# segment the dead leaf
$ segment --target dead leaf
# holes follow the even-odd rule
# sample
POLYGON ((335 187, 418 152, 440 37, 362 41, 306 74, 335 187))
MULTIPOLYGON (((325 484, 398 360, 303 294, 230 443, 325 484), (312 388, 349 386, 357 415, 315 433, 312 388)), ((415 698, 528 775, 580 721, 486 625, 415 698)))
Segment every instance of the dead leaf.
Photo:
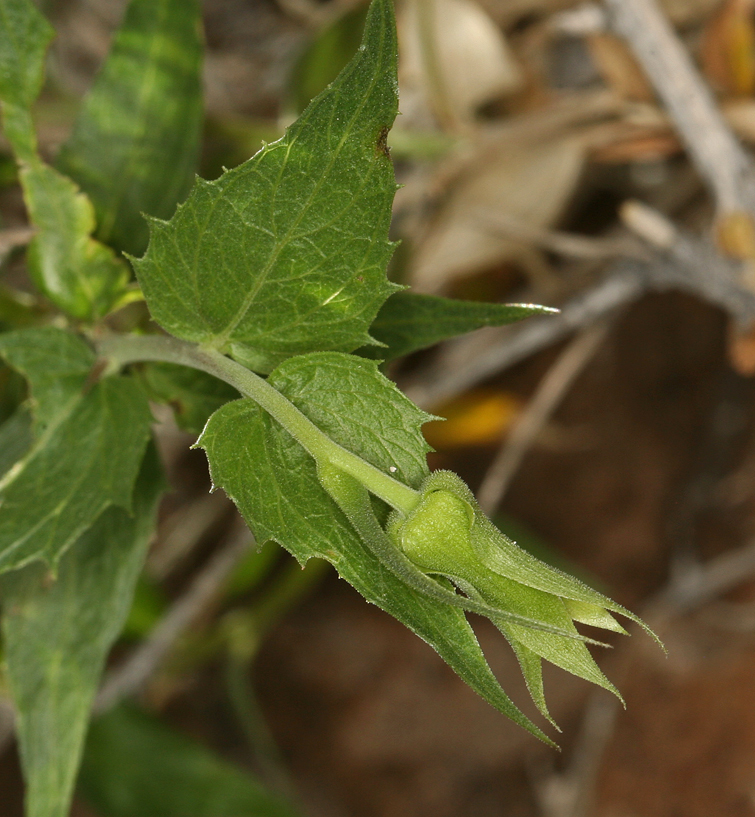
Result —
POLYGON ((437 292, 444 290, 452 280, 478 272, 504 261, 517 258, 528 246, 490 228, 497 214, 538 227, 551 227, 559 218, 579 179, 585 158, 584 142, 579 134, 569 133, 531 140, 503 140, 479 155, 460 175, 415 253, 412 267, 412 283, 418 291, 437 292))
POLYGON ((441 450, 476 445, 490 445, 498 443, 520 414, 522 402, 517 396, 503 392, 480 389, 465 394, 434 410, 438 415, 446 418, 445 422, 434 422, 426 425, 424 431, 427 441, 437 450, 441 450))
POLYGON ((472 120, 479 106, 490 100, 517 90, 522 84, 522 73, 501 31, 479 5, 471 0, 407 0, 400 12, 398 20, 400 49, 399 80, 402 113, 409 124, 426 126, 432 117, 443 126, 453 128, 472 120))
POLYGON ((646 76, 626 44, 617 37, 610 34, 596 34, 585 38, 594 64, 606 83, 622 98, 642 102, 653 102, 656 96, 646 76))
POLYGON ((733 211, 722 215, 716 222, 716 241, 719 248, 725 255, 742 260, 755 260, 755 224, 751 215, 743 211, 733 211))
POLYGON ((593 147, 590 153, 591 161, 603 164, 623 164, 629 162, 641 162, 656 161, 670 157, 681 151, 681 144, 677 136, 670 132, 641 131, 630 135, 618 136, 607 143, 593 147))
POLYGON ((707 77, 725 94, 733 96, 751 96, 755 90, 755 0, 726 0, 705 28, 701 51, 702 64, 707 77))

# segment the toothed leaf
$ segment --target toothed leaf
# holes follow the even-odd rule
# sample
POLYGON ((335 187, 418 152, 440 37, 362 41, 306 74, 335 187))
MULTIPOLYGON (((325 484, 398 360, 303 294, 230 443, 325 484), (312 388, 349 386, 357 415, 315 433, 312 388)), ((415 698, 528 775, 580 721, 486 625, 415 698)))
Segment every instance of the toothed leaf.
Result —
POLYGON ((422 424, 439 419, 421 410, 399 391, 395 384, 379 372, 377 363, 346 354, 325 352, 292 358, 278 368, 271 377, 270 382, 309 417, 316 425, 333 439, 340 442, 382 470, 416 489, 429 474, 426 456, 431 449, 421 431, 422 424))
POLYGON ((317 97, 283 137, 214 182, 199 181, 169 223, 152 220, 150 245, 145 257, 133 263, 154 319, 175 336, 227 351, 250 368, 266 373, 288 356, 315 351, 350 351, 371 341, 367 331, 383 302, 396 288, 384 275, 393 247, 387 238, 396 183, 384 139, 397 113, 395 28, 391 0, 375 0, 368 15, 362 47, 336 80, 317 97))
POLYGON ((149 436, 152 418, 145 395, 133 380, 120 376, 108 377, 88 389, 87 382, 94 356, 82 341, 62 330, 41 327, 0 336, 0 354, 29 379, 37 413, 35 440, 23 457, 10 468, 0 482, 0 572, 22 566, 39 558, 54 566, 62 555, 110 505, 130 509, 132 490, 149 436), (55 355, 56 345, 60 352, 59 360, 55 355))
POLYGON ((0 354, 12 368, 23 374, 29 384, 33 406, 33 414, 38 428, 48 425, 56 415, 63 411, 71 400, 78 400, 95 361, 95 353, 82 339, 72 333, 52 327, 35 327, 27 329, 0 334, 0 354))

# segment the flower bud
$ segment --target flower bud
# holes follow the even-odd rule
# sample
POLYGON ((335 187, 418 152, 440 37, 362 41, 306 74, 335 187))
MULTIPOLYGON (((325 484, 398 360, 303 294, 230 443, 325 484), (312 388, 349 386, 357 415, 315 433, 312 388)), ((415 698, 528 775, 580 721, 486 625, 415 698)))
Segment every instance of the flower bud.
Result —
POLYGON ((421 501, 407 517, 394 513, 388 521, 387 532, 393 542, 420 571, 450 580, 466 596, 501 611, 501 617, 490 617, 514 648, 534 701, 543 714, 549 718, 542 690, 541 659, 545 659, 570 672, 620 695, 599 669, 583 642, 590 640, 578 634, 574 621, 622 633, 626 632, 608 610, 625 615, 648 629, 636 616, 586 585, 540 561, 520 548, 494 526, 481 510, 469 489, 456 474, 442 471, 433 474, 423 483, 421 501), (511 621, 508 613, 535 619, 572 636, 539 630, 511 621))

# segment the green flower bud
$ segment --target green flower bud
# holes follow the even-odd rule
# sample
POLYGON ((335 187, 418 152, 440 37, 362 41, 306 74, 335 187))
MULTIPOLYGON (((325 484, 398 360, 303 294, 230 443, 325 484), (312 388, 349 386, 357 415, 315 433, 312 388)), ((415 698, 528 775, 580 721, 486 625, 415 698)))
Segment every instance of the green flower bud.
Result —
POLYGON ((620 695, 595 663, 574 625, 575 621, 621 633, 626 632, 608 611, 617 612, 634 620, 650 632, 645 624, 624 608, 570 576, 555 569, 522 550, 495 527, 480 509, 471 492, 458 476, 449 472, 435 472, 423 483, 419 505, 407 516, 392 514, 386 530, 394 545, 421 571, 450 580, 467 597, 501 611, 535 619, 576 637, 534 629, 505 617, 489 616, 514 648, 534 701, 544 715, 548 717, 542 686, 541 658, 620 695))
POLYGON ((477 574, 479 562, 471 542, 471 532, 475 521, 474 510, 466 501, 446 489, 425 491, 417 508, 401 523, 395 517, 389 524, 388 532, 394 541, 416 566, 428 573, 458 576, 472 581, 477 574))

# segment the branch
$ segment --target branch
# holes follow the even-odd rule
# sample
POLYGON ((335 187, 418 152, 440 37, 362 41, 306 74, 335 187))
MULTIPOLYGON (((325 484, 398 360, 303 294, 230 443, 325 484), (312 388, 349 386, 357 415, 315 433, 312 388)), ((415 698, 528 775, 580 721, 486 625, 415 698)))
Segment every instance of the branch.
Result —
POLYGON ((702 605, 727 592, 746 578, 755 575, 755 542, 746 546, 724 554, 704 564, 692 564, 684 572, 679 572, 661 593, 651 601, 651 610, 668 610, 676 614, 687 612, 702 605))
POLYGON ((434 365, 425 369, 420 377, 402 385, 407 396, 422 407, 431 408, 462 393, 471 387, 569 335, 573 332, 604 318, 650 291, 683 290, 723 309, 741 326, 749 326, 755 319, 755 293, 740 282, 740 265, 736 261, 722 257, 711 243, 679 230, 659 213, 646 206, 631 202, 624 206, 622 214, 628 224, 655 250, 653 261, 622 260, 613 265, 604 279, 566 303, 559 314, 529 319, 521 326, 488 331, 487 339, 494 335, 495 341, 481 349, 478 339, 465 339, 450 345, 451 352, 441 356, 434 365))
POLYGON ((719 214, 734 211, 755 212, 755 176, 751 160, 728 128, 712 96, 678 37, 654 0, 603 0, 609 13, 609 24, 614 31, 625 39, 666 107, 693 162, 713 194, 719 214))
POLYGON ((212 527, 218 523, 232 504, 221 491, 203 495, 182 505, 169 516, 161 526, 164 532, 160 538, 160 546, 152 551, 148 557, 146 567, 148 574, 155 580, 160 581, 166 578, 197 546, 212 527))

